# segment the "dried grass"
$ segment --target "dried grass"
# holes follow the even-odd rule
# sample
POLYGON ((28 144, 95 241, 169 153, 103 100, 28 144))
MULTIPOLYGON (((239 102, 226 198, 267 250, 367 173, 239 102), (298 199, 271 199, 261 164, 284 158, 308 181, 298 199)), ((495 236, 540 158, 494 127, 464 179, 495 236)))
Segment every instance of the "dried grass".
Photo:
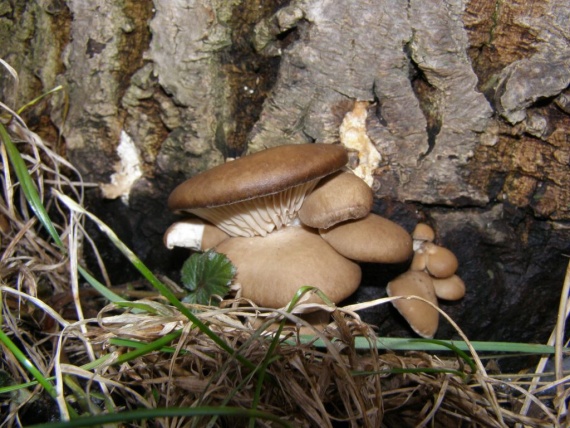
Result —
MULTIPOLYGON (((257 408, 279 416, 297 426, 333 426, 342 422, 351 426, 512 426, 517 423, 530 427, 556 426, 558 419, 549 396, 531 396, 524 387, 486 374, 470 373, 469 367, 457 358, 440 357, 422 352, 394 353, 377 351, 374 347, 364 352, 354 347, 354 335, 367 336, 373 344, 376 340, 372 328, 339 308, 332 313, 332 321, 323 331, 315 333, 325 344, 324 348, 296 341, 299 328, 308 324, 298 316, 250 306, 236 308, 216 309, 205 307, 194 307, 198 316, 257 367, 261 367, 267 359, 271 360, 257 408), (283 330, 279 346, 269 355, 273 331, 255 326, 260 316, 284 316, 295 323, 283 330), (533 416, 524 416, 519 411, 527 395, 533 402, 533 416), (449 372, 460 371, 463 377, 449 372)), ((106 377, 123 384, 143 388, 142 396, 155 398, 158 406, 218 406, 227 405, 249 408, 254 400, 256 375, 231 358, 203 334, 189 325, 182 314, 172 314, 166 318, 160 315, 137 315, 110 304, 99 316, 96 342, 106 342, 111 337, 129 337, 146 342, 157 338, 173 328, 184 328, 186 333, 177 344, 175 355, 156 352, 121 366, 107 368, 106 377), (116 311, 123 312, 115 315, 107 315, 116 311)), ((207 426, 208 420, 194 421, 197 426, 207 426)), ((135 406, 141 405, 135 400, 129 404, 135 406)), ((519 375, 519 384, 524 376, 519 375)))
MULTIPOLYGON (((55 374, 59 413, 66 417, 66 401, 74 401, 83 413, 97 414, 105 411, 145 407, 232 406, 262 410, 279 416, 295 426, 344 426, 365 427, 388 426, 474 426, 504 427, 508 426, 545 427, 567 425, 568 378, 561 372, 562 349, 557 350, 555 376, 547 382, 534 374, 489 374, 477 353, 470 349, 477 368, 475 372, 456 355, 433 355, 423 352, 384 352, 373 346, 365 350, 355 348, 354 336, 363 336, 375 345, 376 339, 373 328, 360 320, 353 307, 331 309, 329 324, 322 330, 315 330, 298 314, 255 307, 242 300, 224 301, 221 307, 191 307, 199 318, 257 368, 248 368, 220 348, 206 335, 189 323, 186 317, 159 297, 143 299, 156 311, 143 313, 94 299, 78 279, 77 270, 82 246, 91 242, 82 227, 83 218, 60 207, 50 193, 51 189, 68 194, 81 204, 83 184, 74 168, 20 123, 12 122, 11 133, 21 139, 20 149, 45 203, 58 218, 57 227, 67 248, 65 257, 51 242, 31 212, 19 189, 3 145, 1 149, 2 163, 0 213, 7 227, 0 227, 2 237, 0 263, 3 330, 44 374, 55 374), (155 351, 126 362, 113 364, 130 349, 114 340, 127 338, 143 342, 151 341, 181 328, 184 332, 167 350, 155 351), (300 327, 312 330, 324 347, 299 340, 300 327), (275 322, 282 318, 290 322, 274 347, 275 322), (109 358, 93 371, 80 366, 105 355, 109 358)), ((0 396, 3 411, 0 426, 17 426, 21 411, 41 395, 41 388, 34 386, 20 392, 0 396)), ((246 425, 247 420, 231 421, 203 418, 159 418, 155 425, 164 427, 246 425)), ((14 384, 31 382, 28 371, 6 350, 0 362, 1 369, 14 384)), ((558 328, 551 343, 563 346, 563 327, 569 311, 567 299, 570 280, 567 275, 558 328)), ((256 421, 257 426, 275 426, 268 422, 256 421)), ((542 363, 535 373, 545 370, 542 363)), ((388 300, 369 304, 385 304, 388 300)))

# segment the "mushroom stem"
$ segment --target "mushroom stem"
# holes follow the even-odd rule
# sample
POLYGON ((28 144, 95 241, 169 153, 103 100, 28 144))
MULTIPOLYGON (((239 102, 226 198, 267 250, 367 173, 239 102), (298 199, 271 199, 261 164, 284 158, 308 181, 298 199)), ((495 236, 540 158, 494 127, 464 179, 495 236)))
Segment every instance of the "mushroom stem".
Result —
POLYGON ((199 219, 186 219, 186 220, 174 223, 167 230, 164 235, 163 239, 165 246, 169 249, 176 247, 181 247, 201 251, 206 250, 215 246, 229 237, 226 233, 211 224, 206 223, 199 219))

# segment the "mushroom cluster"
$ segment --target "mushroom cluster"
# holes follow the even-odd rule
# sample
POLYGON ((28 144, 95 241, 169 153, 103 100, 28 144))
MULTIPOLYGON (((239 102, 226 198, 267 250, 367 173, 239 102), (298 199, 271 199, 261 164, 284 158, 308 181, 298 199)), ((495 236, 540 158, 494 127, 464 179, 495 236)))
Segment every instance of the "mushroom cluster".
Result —
MULTIPOLYGON (((460 300, 465 294, 465 284, 455 273, 458 267, 458 261, 456 257, 450 250, 434 243, 435 234, 432 228, 426 224, 420 222, 412 232, 414 255, 409 270, 396 278, 387 285, 387 292, 389 296, 419 296, 436 306, 439 298, 445 300, 460 300)), ((419 300, 408 299, 394 300, 393 304, 406 320, 417 334, 426 338, 432 338, 437 330, 439 321, 439 312, 432 306, 419 300)))
MULTIPOLYGON (((354 292, 361 281, 361 269, 357 262, 397 263, 407 261, 413 255, 412 238, 402 227, 371 212, 373 200, 372 190, 363 180, 343 168, 349 160, 344 146, 325 144, 300 144, 279 146, 240 158, 199 174, 179 185, 171 194, 168 201, 169 209, 179 213, 189 213, 201 218, 185 220, 172 225, 165 234, 164 241, 168 249, 177 246, 201 250, 212 249, 226 255, 237 268, 236 282, 241 285, 241 295, 263 307, 280 308, 287 304, 301 286, 312 285, 323 291, 333 302, 338 303, 354 292)), ((320 303, 320 298, 313 294, 311 301, 320 303)))

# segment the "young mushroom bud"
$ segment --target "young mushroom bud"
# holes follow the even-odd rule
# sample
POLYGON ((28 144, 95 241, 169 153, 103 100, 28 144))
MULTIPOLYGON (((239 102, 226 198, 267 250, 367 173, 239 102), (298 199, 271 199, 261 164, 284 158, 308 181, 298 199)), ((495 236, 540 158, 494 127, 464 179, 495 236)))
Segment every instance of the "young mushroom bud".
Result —
POLYGON ((435 239, 435 233, 433 229, 428 225, 424 223, 418 223, 412 233, 413 243, 414 247, 414 251, 417 251, 424 242, 433 242, 435 239))
POLYGON ((439 278, 432 278, 432 280, 436 296, 441 299, 446 300, 458 300, 464 297, 466 290, 465 285, 463 281, 460 277, 456 275, 451 276, 447 278, 437 279, 439 278))
MULTIPOLYGON (((447 278, 454 274, 458 267, 458 262, 456 256, 449 250, 433 243, 432 242, 422 241, 420 246, 415 249, 414 256, 409 270, 418 271, 427 271, 432 277, 439 278, 447 278)), ((413 241, 415 246, 417 241, 413 241)))
POLYGON ((426 268, 430 275, 437 278, 447 278, 453 275, 456 271, 458 267, 458 261, 455 255, 448 249, 430 242, 425 242, 422 246, 422 251, 427 255, 426 264, 426 268))
MULTIPOLYGON (((394 306, 406 320, 414 331, 419 335, 425 338, 433 338, 438 328, 439 314, 435 308, 422 301, 414 299, 399 299, 392 302, 394 306)), ((390 282, 387 287, 387 293, 389 297, 400 296, 418 296, 437 306, 437 301, 432 280, 428 274, 424 272, 412 271, 407 271, 390 282)))

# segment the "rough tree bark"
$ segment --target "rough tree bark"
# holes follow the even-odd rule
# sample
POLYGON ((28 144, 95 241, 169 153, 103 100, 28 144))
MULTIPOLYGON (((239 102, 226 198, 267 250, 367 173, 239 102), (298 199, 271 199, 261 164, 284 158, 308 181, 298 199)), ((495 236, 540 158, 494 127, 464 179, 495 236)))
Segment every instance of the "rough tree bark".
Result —
MULTIPOLYGON (((92 0, 44 1, 0 1, 0 55, 21 73, 18 93, 7 78, 0 82, 2 99, 14 104, 32 98, 61 82, 67 89, 69 112, 62 96, 54 97, 28 114, 28 122, 54 145, 58 131, 64 136, 62 151, 79 167, 87 180, 108 185, 100 187, 102 195, 117 200, 100 203, 99 195, 92 195, 92 209, 104 216, 152 267, 169 272, 176 269, 177 256, 161 248, 160 236, 172 218, 163 205, 167 194, 175 183, 234 156, 289 142, 338 142, 341 122, 357 100, 367 102, 366 132, 382 159, 374 168, 375 210, 411 229, 419 219, 435 225, 440 242, 457 253, 469 292, 461 302, 443 305, 473 339, 544 340, 552 327, 569 249, 570 80, 570 6, 563 0, 497 2, 492 0, 376 1, 283 0, 272 2, 257 0, 92 0)), ((367 265, 364 284, 353 299, 380 297, 392 272, 367 265)), ((366 320, 379 325, 381 334, 406 334, 406 328, 391 308, 383 307, 364 314, 366 320)), ((438 335, 449 338, 453 330, 443 325, 438 335)))

